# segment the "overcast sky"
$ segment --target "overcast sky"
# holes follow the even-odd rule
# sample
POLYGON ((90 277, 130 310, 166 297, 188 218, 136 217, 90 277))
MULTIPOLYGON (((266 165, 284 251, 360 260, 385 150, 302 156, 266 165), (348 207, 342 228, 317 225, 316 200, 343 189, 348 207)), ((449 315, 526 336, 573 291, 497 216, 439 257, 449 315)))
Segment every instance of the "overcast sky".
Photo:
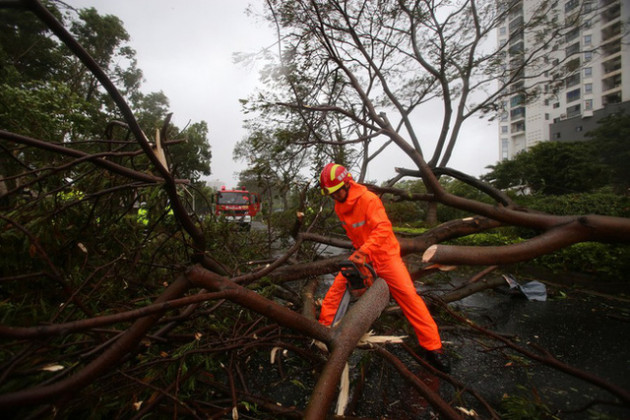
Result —
MULTIPOLYGON (((121 19, 131 38, 130 46, 135 49, 139 67, 143 72, 144 80, 141 90, 146 93, 161 91, 169 98, 174 123, 181 128, 190 120, 195 123, 202 120, 208 123, 212 156, 210 180, 216 180, 229 186, 235 186, 238 180, 236 173, 245 168, 243 162, 232 162, 232 151, 235 143, 243 138, 242 115, 239 100, 251 94, 259 80, 257 68, 246 68, 233 62, 233 52, 255 52, 272 44, 274 39, 270 29, 263 23, 245 15, 245 10, 250 3, 259 10, 263 5, 259 0, 67 0, 67 4, 77 8, 94 7, 101 14, 112 14, 121 19)), ((485 167, 496 162, 498 158, 498 142, 496 125, 475 118, 465 124, 449 166, 475 176, 486 172, 485 167)), ((371 166, 367 179, 381 181, 394 177, 394 166, 413 167, 403 152, 393 150, 384 155, 371 166)), ((420 121, 419 138, 435 138, 439 130, 439 119, 428 114, 420 121)), ((425 154, 430 154, 433 146, 426 146, 425 154)))

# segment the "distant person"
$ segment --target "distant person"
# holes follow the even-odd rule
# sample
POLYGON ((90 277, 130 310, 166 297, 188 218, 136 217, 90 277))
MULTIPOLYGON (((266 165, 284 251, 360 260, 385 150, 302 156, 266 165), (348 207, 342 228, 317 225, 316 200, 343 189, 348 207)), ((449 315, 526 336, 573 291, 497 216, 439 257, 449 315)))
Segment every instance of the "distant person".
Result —
MULTIPOLYGON (((322 194, 331 196, 335 201, 335 211, 356 251, 348 259, 365 270, 364 264, 370 263, 378 276, 386 281, 391 295, 399 305, 403 313, 414 329, 420 346, 426 350, 426 359, 435 367, 445 372, 450 372, 450 365, 443 349, 437 326, 421 297, 417 294, 413 282, 400 254, 400 246, 394 234, 391 223, 380 199, 363 185, 357 184, 344 166, 332 163, 325 166, 320 176, 320 186, 322 194)), ((340 272, 335 278, 323 301, 319 320, 321 324, 329 326, 333 320, 346 289, 346 279, 340 272)))

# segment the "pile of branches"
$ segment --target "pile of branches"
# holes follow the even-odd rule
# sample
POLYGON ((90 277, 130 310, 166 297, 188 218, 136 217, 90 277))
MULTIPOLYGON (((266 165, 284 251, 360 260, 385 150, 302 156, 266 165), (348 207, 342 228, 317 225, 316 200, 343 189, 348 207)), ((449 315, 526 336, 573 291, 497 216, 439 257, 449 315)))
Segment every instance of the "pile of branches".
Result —
MULTIPOLYGON (((361 402, 372 399, 361 392, 368 385, 366 364, 353 366, 354 394, 337 391, 347 365, 359 352, 369 355, 371 365, 385 364, 421 396, 425 405, 445 419, 472 415, 471 406, 483 411, 482 417, 500 418, 495 408, 471 387, 426 365, 419 350, 407 340, 401 345, 368 337, 371 328, 387 334, 389 327, 377 321, 391 300, 384 280, 378 280, 337 325, 329 329, 316 322, 318 278, 335 271, 345 255, 307 262, 292 259, 306 241, 330 243, 350 250, 351 244, 312 233, 310 227, 299 227, 293 246, 260 270, 246 271, 229 263, 223 255, 221 233, 190 214, 178 188, 187 181, 175 178, 157 147, 146 136, 123 97, 95 61, 41 3, 31 0, 12 3, 34 14, 82 61, 108 92, 124 118, 122 139, 102 138, 103 149, 94 150, 92 145, 58 143, 0 130, 1 147, 24 167, 18 175, 3 176, 2 202, 6 211, 1 214, 4 265, 0 283, 2 297, 0 409, 17 417, 88 415, 95 412, 110 416, 139 418, 153 412, 188 415, 195 418, 250 417, 320 418, 360 411, 361 402), (154 216, 146 227, 130 219, 138 191, 159 191, 168 202, 175 221, 169 227, 165 213, 154 216), (49 157, 36 167, 25 159, 32 152, 49 157), (115 147, 122 141, 136 149, 119 153, 115 147), (139 153, 147 159, 145 168, 136 166, 139 153), (433 386, 440 382, 449 385, 449 391, 433 386)), ((444 192, 433 172, 418 154, 416 164, 433 193, 427 198, 480 215, 442 225, 419 237, 400 241, 405 254, 424 254, 424 262, 434 267, 449 265, 494 265, 526 260, 581 240, 629 241, 630 221, 600 216, 559 217, 522 211, 501 195, 497 206, 469 201, 444 192), (543 233, 526 243, 500 248, 475 248, 440 245, 443 241, 510 223, 536 228, 543 233)), ((464 287, 430 299, 444 310, 453 325, 471 328, 524 356, 605 388, 621 404, 630 404, 628 392, 595 376, 566 365, 541 349, 522 347, 469 321, 445 305, 472 293, 499 285, 480 276, 464 287)), ((384 127, 395 138, 395 129, 384 127)))

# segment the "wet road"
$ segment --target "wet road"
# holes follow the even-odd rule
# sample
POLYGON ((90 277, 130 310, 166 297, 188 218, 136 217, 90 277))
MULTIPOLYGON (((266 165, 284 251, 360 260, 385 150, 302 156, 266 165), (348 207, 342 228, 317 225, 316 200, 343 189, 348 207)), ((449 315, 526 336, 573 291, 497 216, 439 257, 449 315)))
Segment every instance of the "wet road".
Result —
MULTIPOLYGON (((551 298, 544 302, 529 301, 524 298, 507 296, 493 291, 480 293, 451 304, 452 308, 464 311, 468 317, 479 325, 509 337, 530 351, 537 352, 529 343, 546 350, 562 362, 593 374, 626 390, 630 389, 630 306, 627 301, 597 297, 565 289, 561 294, 551 289, 551 298)), ((572 376, 527 360, 519 353, 513 351, 493 350, 502 344, 480 337, 445 333, 445 340, 450 341, 447 347, 453 356, 453 374, 482 393, 490 401, 498 405, 505 395, 515 397, 521 396, 531 399, 538 399, 560 418, 573 419, 605 418, 606 415, 621 419, 630 419, 630 409, 599 404, 588 410, 579 411, 593 400, 612 401, 616 400, 609 393, 572 376)))

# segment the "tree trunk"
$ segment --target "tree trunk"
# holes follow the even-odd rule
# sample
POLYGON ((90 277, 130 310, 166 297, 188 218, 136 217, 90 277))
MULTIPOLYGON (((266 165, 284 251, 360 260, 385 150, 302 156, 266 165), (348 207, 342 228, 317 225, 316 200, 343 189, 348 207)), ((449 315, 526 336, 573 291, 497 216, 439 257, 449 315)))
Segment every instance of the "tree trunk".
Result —
POLYGON ((431 201, 427 203, 427 207, 425 219, 425 224, 426 222, 427 227, 432 227, 437 225, 438 223, 437 210, 437 202, 433 201, 431 201))

